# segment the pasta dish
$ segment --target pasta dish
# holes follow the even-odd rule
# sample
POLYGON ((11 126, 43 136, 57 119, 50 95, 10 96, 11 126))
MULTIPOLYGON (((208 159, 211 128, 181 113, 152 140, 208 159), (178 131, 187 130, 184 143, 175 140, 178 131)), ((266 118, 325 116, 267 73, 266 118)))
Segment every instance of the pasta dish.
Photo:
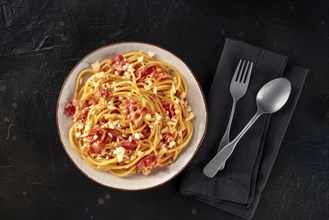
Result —
POLYGON ((192 120, 194 115, 186 97, 188 87, 185 80, 179 71, 167 63, 154 59, 154 53, 141 51, 128 53, 93 63, 90 68, 85 69, 80 72, 77 78, 72 100, 68 101, 64 110, 64 114, 72 118, 73 124, 69 132, 70 145, 77 154, 84 159, 87 164, 96 169, 110 172, 114 175, 122 177, 135 173, 148 174, 154 169, 166 167, 174 162, 178 157, 180 153, 189 142, 193 133, 192 120))

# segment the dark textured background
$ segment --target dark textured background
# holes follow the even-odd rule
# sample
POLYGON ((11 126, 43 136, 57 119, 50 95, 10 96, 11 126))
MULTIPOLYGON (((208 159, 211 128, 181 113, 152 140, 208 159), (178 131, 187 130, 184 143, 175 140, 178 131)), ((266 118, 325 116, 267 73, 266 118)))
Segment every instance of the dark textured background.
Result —
POLYGON ((202 203, 180 195, 177 187, 180 177, 158 188, 141 192, 123 192, 102 187, 88 179, 76 169, 65 154, 58 139, 55 123, 55 110, 57 98, 62 84, 72 67, 86 54, 103 45, 121 41, 144 41, 160 45, 179 55, 193 70, 207 94, 226 37, 243 40, 289 56, 289 60, 310 69, 303 91, 254 219, 329 219, 329 91, 329 36, 328 27, 329 1, 261 1, 257 3, 236 0, 228 1, 116 1, 88 0, 84 1, 70 0, 56 1, 0 0, 0 186, 0 219, 196 219, 240 219, 202 203))

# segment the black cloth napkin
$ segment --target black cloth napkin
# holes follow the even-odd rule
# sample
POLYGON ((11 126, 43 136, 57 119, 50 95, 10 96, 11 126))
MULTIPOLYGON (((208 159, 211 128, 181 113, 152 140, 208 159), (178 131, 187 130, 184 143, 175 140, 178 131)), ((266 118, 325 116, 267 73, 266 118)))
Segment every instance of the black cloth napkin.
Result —
POLYGON ((243 42, 230 39, 226 39, 225 45, 207 98, 209 118, 207 132, 203 144, 189 166, 183 173, 180 189, 181 193, 195 198, 218 208, 248 219, 252 218, 278 152, 304 83, 308 70, 288 63, 288 57, 243 42), (202 171, 204 167, 216 154, 220 140, 225 131, 233 102, 229 90, 231 80, 240 58, 254 62, 254 66, 247 92, 243 98, 238 101, 232 124, 230 135, 230 141, 239 133, 257 111, 256 100, 257 93, 262 86, 271 80, 280 77, 286 78, 291 82, 292 92, 285 106, 279 111, 271 115, 262 115, 242 138, 236 147, 233 153, 226 163, 225 169, 221 171, 212 179, 207 178, 202 171))

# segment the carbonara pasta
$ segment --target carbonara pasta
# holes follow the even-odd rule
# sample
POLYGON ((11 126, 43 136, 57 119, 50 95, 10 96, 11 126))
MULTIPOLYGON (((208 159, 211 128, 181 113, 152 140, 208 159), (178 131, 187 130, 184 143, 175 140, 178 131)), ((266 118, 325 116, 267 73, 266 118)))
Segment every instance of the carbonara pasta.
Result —
POLYGON ((77 78, 73 99, 66 104, 64 114, 73 118, 73 124, 69 132, 70 145, 78 155, 84 159, 88 165, 98 170, 104 170, 121 177, 134 173, 148 174, 154 169, 164 167, 174 162, 182 150, 189 142, 193 133, 192 120, 194 116, 186 98, 187 85, 180 72, 172 66, 164 62, 155 60, 153 53, 137 52, 132 52, 93 63, 90 68, 82 70, 77 78))

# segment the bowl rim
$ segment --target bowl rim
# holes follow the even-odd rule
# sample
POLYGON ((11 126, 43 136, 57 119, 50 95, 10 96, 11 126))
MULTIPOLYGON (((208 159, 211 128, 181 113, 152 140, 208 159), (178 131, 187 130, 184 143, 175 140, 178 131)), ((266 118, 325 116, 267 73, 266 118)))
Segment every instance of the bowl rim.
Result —
POLYGON ((207 104, 204 93, 200 84, 196 76, 190 67, 178 56, 174 53, 160 46, 151 43, 139 41, 123 41, 121 42, 113 43, 105 45, 96 49, 89 53, 79 60, 79 62, 74 66, 66 77, 61 87, 60 92, 57 99, 56 110, 56 120, 57 134, 63 149, 65 153, 69 158, 76 168, 85 176, 89 179, 98 184, 105 187, 117 190, 124 191, 142 191, 152 189, 158 187, 167 183, 172 180, 176 177, 189 165, 199 149, 204 140, 207 131, 208 123, 208 109, 207 104), (196 149, 193 154, 189 160, 177 173, 167 180, 152 186, 144 188, 136 189, 126 189, 110 186, 99 182, 86 174, 75 162, 67 151, 62 140, 61 136, 61 132, 59 128, 58 112, 59 108, 59 101, 63 91, 63 89, 67 81, 70 77, 73 72, 80 64, 85 59, 96 52, 105 48, 121 44, 126 44, 131 43, 143 44, 151 46, 156 47, 169 53, 180 61, 187 67, 197 83, 202 96, 205 108, 205 115, 206 119, 204 131, 196 149))

